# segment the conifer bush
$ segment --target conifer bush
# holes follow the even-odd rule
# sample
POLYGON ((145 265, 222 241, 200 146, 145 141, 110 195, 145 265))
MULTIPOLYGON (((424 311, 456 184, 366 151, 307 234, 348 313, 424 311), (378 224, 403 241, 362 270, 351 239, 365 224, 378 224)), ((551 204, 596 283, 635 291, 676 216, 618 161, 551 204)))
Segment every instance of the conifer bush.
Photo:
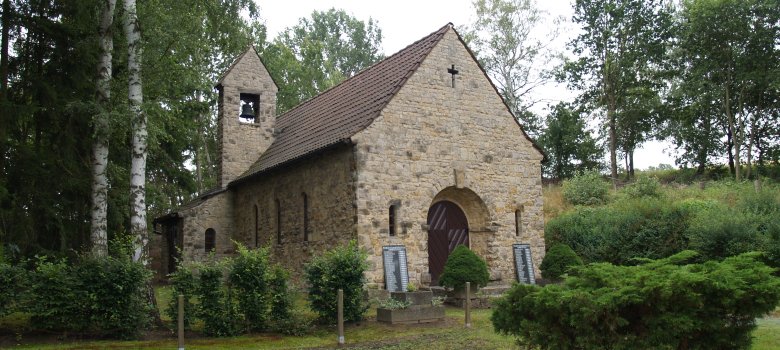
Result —
POLYGON ((489 280, 489 274, 485 261, 464 245, 458 245, 449 256, 444 266, 444 270, 439 279, 439 284, 443 286, 457 290, 464 290, 466 282, 470 282, 473 287, 477 288, 486 286, 489 280))
POLYGON ((319 316, 321 322, 335 322, 337 317, 337 289, 343 289, 344 297, 344 320, 349 321, 358 321, 363 319, 363 315, 368 308, 368 303, 363 296, 364 278, 364 273, 368 267, 365 253, 358 248, 357 243, 353 240, 348 245, 336 248, 327 252, 322 256, 314 258, 305 268, 305 276, 309 285, 308 298, 311 307, 319 316))
POLYGON ((547 251, 540 266, 542 277, 547 279, 556 280, 566 273, 569 268, 573 266, 579 266, 583 265, 582 259, 567 245, 563 244, 555 244, 547 251))
POLYGON ((539 286, 519 284, 512 287, 495 305, 491 320, 497 332, 515 336, 521 345, 542 349, 568 350, 613 349, 750 349, 751 333, 756 327, 756 319, 774 310, 780 300, 780 279, 772 276, 773 269, 762 263, 760 253, 748 253, 718 261, 707 261, 703 263, 689 263, 698 259, 694 251, 685 251, 668 258, 657 260, 647 260, 637 266, 618 266, 606 263, 597 263, 573 269, 560 285, 539 286))

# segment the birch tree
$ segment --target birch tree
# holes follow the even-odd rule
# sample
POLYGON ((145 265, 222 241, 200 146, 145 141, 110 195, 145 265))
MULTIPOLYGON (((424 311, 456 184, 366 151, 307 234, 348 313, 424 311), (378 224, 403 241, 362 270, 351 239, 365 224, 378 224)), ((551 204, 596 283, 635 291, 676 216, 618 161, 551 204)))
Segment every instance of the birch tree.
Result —
POLYGON ((130 220, 131 232, 135 238, 135 244, 134 261, 142 261, 145 265, 148 261, 147 247, 148 240, 145 193, 145 180, 147 149, 147 139, 148 135, 146 118, 142 109, 143 98, 141 77, 142 55, 139 25, 135 0, 123 0, 125 16, 124 30, 128 45, 128 70, 129 76, 128 97, 132 123, 132 143, 130 185, 131 216, 130 220))
POLYGON ((111 91, 110 86, 112 71, 112 57, 113 37, 110 29, 112 26, 116 0, 105 0, 101 5, 99 27, 99 39, 100 53, 97 70, 97 91, 96 95, 98 112, 95 116, 94 121, 93 163, 92 170, 93 179, 92 184, 91 242, 92 246, 92 254, 96 256, 107 256, 107 193, 108 183, 106 169, 108 163, 109 147, 109 135, 110 129, 108 111, 111 91))

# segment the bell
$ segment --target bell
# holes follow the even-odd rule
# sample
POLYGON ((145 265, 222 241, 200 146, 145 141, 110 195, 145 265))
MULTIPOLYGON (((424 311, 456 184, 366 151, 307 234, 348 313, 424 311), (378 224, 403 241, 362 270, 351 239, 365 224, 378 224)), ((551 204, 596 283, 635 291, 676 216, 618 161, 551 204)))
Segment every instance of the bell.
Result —
POLYGON ((242 105, 242 109, 241 113, 240 118, 247 119, 255 119, 255 116, 254 111, 250 103, 246 103, 242 105))

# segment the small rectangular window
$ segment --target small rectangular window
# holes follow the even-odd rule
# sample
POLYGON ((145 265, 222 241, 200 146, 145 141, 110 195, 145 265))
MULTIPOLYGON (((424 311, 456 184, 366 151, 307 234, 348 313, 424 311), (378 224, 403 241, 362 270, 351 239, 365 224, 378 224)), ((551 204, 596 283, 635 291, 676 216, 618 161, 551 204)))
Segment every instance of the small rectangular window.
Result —
POLYGON ((277 239, 277 244, 281 244, 282 242, 282 218, 280 202, 277 198, 276 201, 276 217, 277 239))
POLYGON ((516 232, 516 236, 520 236, 522 233, 522 216, 523 208, 521 207, 521 208, 516 210, 515 213, 516 232))
POLYGON ((396 228, 397 206, 392 204, 389 208, 389 219, 388 223, 389 235, 391 236, 395 236, 396 234, 396 228))
POLYGON ((304 241, 308 241, 309 239, 309 226, 308 205, 308 198, 305 192, 302 196, 303 198, 303 225, 304 237, 304 241))

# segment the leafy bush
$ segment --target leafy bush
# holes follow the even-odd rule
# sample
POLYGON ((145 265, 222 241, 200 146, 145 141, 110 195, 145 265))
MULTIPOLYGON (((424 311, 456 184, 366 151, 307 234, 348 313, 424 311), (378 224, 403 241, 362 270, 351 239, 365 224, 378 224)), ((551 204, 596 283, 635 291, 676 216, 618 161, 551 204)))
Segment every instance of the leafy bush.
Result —
POLYGON ((125 338, 138 336, 140 331, 146 328, 150 322, 150 307, 147 301, 146 286, 152 274, 140 264, 133 262, 128 258, 104 257, 106 258, 83 258, 70 267, 64 260, 52 261, 40 257, 31 276, 31 284, 26 303, 33 324, 43 329, 94 333, 125 338))
POLYGON ((606 203, 609 190, 609 185, 597 171, 588 171, 580 174, 570 179, 563 182, 562 190, 564 199, 574 205, 593 205, 606 203))
POLYGON ((244 246, 238 243, 238 254, 233 260, 230 267, 229 279, 230 284, 236 289, 239 308, 243 314, 246 321, 248 330, 264 330, 268 328, 269 289, 267 273, 269 273, 268 250, 264 249, 249 250, 244 246))
POLYGON ((476 288, 482 287, 488 284, 489 275, 485 261, 465 246, 463 245, 458 245, 449 256, 445 264, 443 272, 439 279, 439 284, 443 286, 457 290, 461 290, 465 288, 465 283, 469 282, 476 288))
POLYGON ((631 198, 648 197, 661 197, 662 194, 661 189, 661 185, 659 181, 656 177, 639 175, 634 182, 624 188, 623 192, 631 198))
POLYGON ((26 290, 27 279, 26 273, 23 268, 10 264, 0 260, 0 318, 15 311, 19 308, 21 303, 19 302, 23 291, 26 290))
POLYGON ((190 269, 186 266, 182 264, 178 264, 177 269, 172 273, 168 275, 172 288, 172 297, 166 310, 166 313, 171 320, 178 321, 178 295, 183 295, 184 303, 184 325, 185 329, 189 329, 194 321, 194 305, 191 300, 197 293, 197 285, 195 277, 190 269))
POLYGON ((231 336, 239 333, 239 315, 237 314, 231 288, 222 288, 224 268, 225 261, 221 262, 208 262, 199 266, 199 273, 197 290, 199 302, 197 317, 204 321, 204 333, 209 336, 231 336))
POLYGON ((347 246, 339 247, 327 252, 323 255, 312 260, 305 268, 305 275, 309 285, 308 299, 311 307, 319 316, 321 321, 335 322, 337 317, 337 289, 343 289, 344 297, 344 317, 346 321, 357 321, 362 319, 365 312, 368 308, 368 304, 363 296, 364 277, 363 273, 368 267, 366 260, 366 253, 358 249, 356 241, 351 241, 347 246))
POLYGON ((549 279, 558 280, 571 266, 580 266, 583 264, 582 260, 568 245, 562 244, 555 244, 547 251, 543 260, 540 266, 542 277, 549 279))
POLYGON ((616 266, 605 263, 593 264, 573 269, 562 285, 548 285, 544 287, 520 284, 513 286, 496 304, 491 319, 497 332, 516 336, 519 343, 543 349, 748 349, 751 342, 751 332, 755 327, 755 318, 774 310, 780 300, 780 279, 770 276, 773 269, 761 263, 757 253, 750 253, 728 258, 722 262, 710 261, 700 264, 685 264, 696 257, 696 252, 686 251, 669 258, 647 262, 637 266, 616 266))

